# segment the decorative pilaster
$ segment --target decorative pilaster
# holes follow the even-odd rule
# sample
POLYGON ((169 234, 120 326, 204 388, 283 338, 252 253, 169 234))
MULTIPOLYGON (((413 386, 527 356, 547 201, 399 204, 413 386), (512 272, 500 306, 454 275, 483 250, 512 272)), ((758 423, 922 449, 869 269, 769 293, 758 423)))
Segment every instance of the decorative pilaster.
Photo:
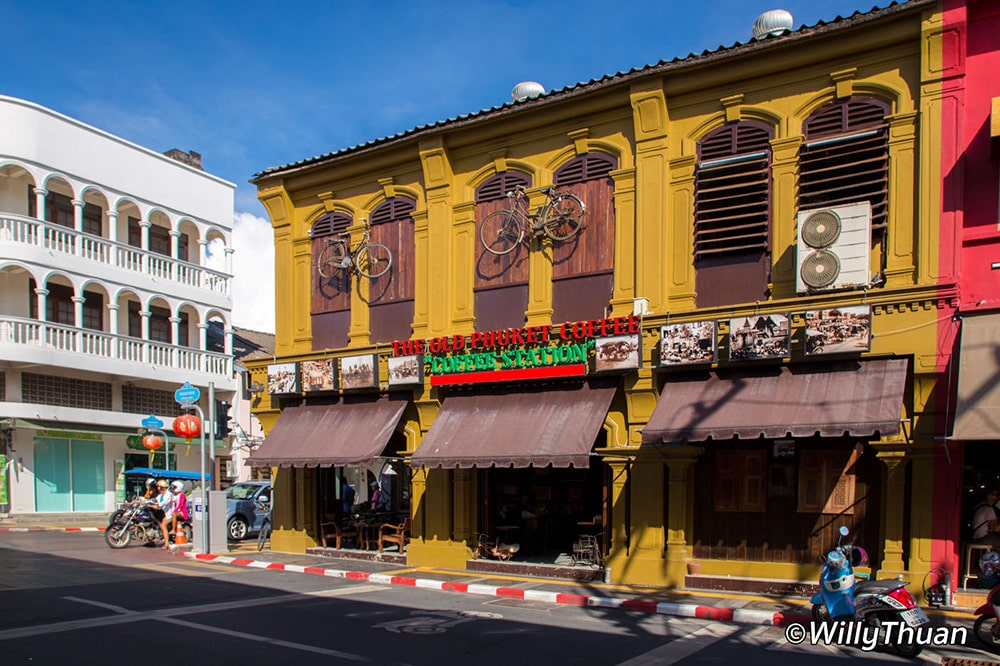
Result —
POLYGON ((878 458, 886 467, 883 506, 883 531, 884 535, 883 554, 879 578, 890 578, 906 572, 906 567, 903 558, 904 513, 905 491, 905 477, 907 454, 905 441, 898 440, 884 440, 873 443, 878 458))

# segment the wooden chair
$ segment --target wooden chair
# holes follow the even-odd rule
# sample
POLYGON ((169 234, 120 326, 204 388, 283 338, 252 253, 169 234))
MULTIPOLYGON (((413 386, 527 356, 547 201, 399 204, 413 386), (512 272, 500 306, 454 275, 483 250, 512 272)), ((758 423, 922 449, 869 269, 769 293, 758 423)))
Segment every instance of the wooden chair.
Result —
POLYGON ((379 553, 383 552, 383 548, 386 543, 397 545, 399 553, 403 553, 406 544, 410 541, 411 520, 408 516, 400 525, 386 524, 381 525, 379 529, 378 546, 379 553))
POLYGON ((344 538, 358 538, 358 530, 351 524, 342 525, 336 521, 329 522, 325 522, 320 525, 322 543, 324 548, 330 547, 329 542, 333 541, 335 549, 342 549, 342 542, 344 538))

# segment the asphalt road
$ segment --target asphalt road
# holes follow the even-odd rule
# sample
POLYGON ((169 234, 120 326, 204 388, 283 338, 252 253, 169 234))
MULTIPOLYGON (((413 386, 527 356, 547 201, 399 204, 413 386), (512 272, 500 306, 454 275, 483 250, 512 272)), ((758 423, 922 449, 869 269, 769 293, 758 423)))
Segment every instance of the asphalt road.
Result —
MULTIPOLYGON (((738 625, 636 612, 493 598, 199 562, 158 549, 133 546, 120 551, 107 548, 100 533, 29 532, 0 534, 0 664, 112 664, 153 661, 186 664, 462 664, 466 666, 526 666, 534 664, 626 664, 630 666, 709 663, 774 664, 843 664, 845 659, 904 662, 889 652, 863 652, 853 647, 791 645, 782 628, 738 625)), ((943 655, 976 659, 995 658, 970 645, 925 650, 921 662, 939 664, 943 655)))

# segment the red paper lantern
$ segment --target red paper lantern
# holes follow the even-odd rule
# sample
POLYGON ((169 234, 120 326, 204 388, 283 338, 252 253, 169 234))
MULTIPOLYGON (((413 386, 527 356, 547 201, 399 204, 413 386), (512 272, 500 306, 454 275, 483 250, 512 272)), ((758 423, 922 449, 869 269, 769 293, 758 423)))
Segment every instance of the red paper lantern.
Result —
POLYGON ((153 434, 146 434, 142 439, 142 445, 150 451, 154 451, 162 447, 163 443, 162 439, 160 437, 153 434))
POLYGON ((188 414, 175 418, 173 427, 176 434, 189 440, 200 435, 201 431, 201 420, 196 416, 188 414))

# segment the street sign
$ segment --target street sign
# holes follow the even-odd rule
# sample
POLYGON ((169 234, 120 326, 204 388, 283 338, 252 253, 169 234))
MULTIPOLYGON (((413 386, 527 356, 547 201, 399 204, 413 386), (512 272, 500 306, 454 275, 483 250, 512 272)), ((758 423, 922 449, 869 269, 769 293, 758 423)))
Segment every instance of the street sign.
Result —
POLYGON ((161 428, 164 426, 164 422, 162 420, 151 414, 150 416, 146 418, 141 421, 141 425, 145 428, 161 428))
POLYGON ((199 388, 191 385, 190 382, 185 382, 183 386, 175 391, 175 400, 182 405, 190 405, 196 403, 200 398, 200 392, 199 388))

